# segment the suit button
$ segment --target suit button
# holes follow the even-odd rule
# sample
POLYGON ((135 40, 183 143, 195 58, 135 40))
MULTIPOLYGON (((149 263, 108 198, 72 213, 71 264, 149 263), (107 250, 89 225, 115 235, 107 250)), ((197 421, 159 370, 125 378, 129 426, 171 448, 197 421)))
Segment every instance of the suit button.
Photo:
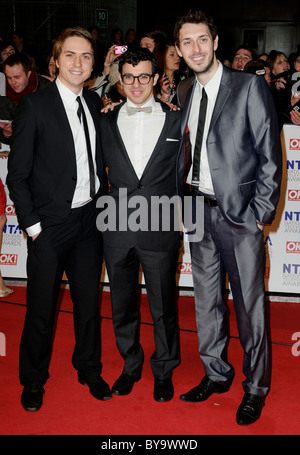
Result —
POLYGON ((144 186, 142 184, 138 184, 137 188, 138 186, 138 189, 142 189, 144 186))

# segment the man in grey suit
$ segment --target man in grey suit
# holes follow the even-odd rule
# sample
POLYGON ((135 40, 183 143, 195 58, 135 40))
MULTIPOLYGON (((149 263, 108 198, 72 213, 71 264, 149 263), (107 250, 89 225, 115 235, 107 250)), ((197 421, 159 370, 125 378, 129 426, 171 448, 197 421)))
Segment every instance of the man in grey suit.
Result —
MULTIPOLYGON (((234 376, 234 369, 227 359, 226 349, 228 338, 226 319, 227 308, 223 296, 225 271, 228 275, 233 297, 240 339, 244 351, 243 372, 246 378, 243 383, 244 395, 236 416, 239 425, 249 424, 259 419, 270 384, 270 359, 265 312, 263 225, 273 221, 278 200, 281 178, 281 149, 276 112, 270 92, 264 78, 229 69, 218 61, 215 53, 218 46, 218 36, 213 20, 201 11, 190 11, 176 22, 174 31, 177 51, 196 75, 179 84, 178 93, 179 103, 183 110, 182 133, 190 135, 192 165, 188 171, 186 180, 194 200, 200 196, 204 202, 204 235, 201 241, 190 243, 194 286, 199 352, 204 365, 205 375, 200 384, 180 397, 182 401, 199 402, 206 400, 214 393, 228 392, 234 376), (206 111, 203 118, 202 109, 206 104, 206 111), (201 138, 201 122, 203 141, 201 138)), ((184 147, 179 154, 177 166, 178 192, 183 195, 183 187, 186 157, 184 147)))

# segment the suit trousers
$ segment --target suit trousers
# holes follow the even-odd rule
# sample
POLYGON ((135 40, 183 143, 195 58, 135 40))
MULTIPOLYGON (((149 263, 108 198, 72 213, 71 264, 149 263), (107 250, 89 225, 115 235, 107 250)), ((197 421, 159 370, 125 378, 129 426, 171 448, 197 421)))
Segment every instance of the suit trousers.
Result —
POLYGON ((22 385, 31 382, 38 382, 45 384, 49 376, 49 368, 52 346, 56 307, 60 289, 63 272, 67 274, 73 306, 75 345, 72 361, 73 365, 77 370, 84 371, 86 379, 92 380, 98 376, 101 371, 100 353, 101 349, 99 311, 98 305, 100 280, 102 261, 102 234, 96 229, 96 213, 95 200, 82 207, 71 211, 66 221, 61 224, 44 228, 34 242, 28 237, 28 247, 27 270, 28 279, 27 286, 27 309, 20 347, 20 380, 22 385))
POLYGON ((220 211, 219 207, 204 206, 204 235, 201 241, 190 244, 195 297, 196 318, 199 350, 206 374, 211 379, 220 383, 231 383, 234 376, 234 370, 227 358, 228 331, 227 306, 224 299, 225 277, 227 272, 231 288, 239 333, 240 341, 244 351, 243 372, 246 378, 243 384, 244 391, 262 397, 267 395, 270 385, 270 359, 266 317, 264 279, 265 257, 263 234, 258 228, 256 234, 247 236, 241 235, 229 226, 220 211))
POLYGON ((140 273, 140 264, 143 270, 149 305, 152 318, 155 344, 155 350, 150 360, 153 376, 157 379, 166 379, 171 377, 173 370, 180 362, 179 340, 176 301, 175 302, 176 273, 179 250, 167 251, 148 251, 137 246, 130 248, 119 248, 106 244, 104 235, 104 256, 109 278, 111 291, 113 325, 116 338, 116 343, 120 353, 125 361, 123 373, 133 376, 138 375, 142 369, 144 358, 144 352, 139 340, 140 317, 138 300, 140 273))

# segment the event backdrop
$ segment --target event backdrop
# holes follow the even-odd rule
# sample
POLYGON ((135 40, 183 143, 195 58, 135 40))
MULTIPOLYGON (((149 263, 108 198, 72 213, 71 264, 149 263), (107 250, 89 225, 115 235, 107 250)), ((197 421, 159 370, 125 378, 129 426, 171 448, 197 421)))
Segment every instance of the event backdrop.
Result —
MULTIPOLYGON (((282 137, 283 153, 283 177, 280 200, 274 222, 271 226, 266 226, 264 231, 266 252, 266 260, 265 281, 267 291, 271 293, 300 293, 300 127, 293 125, 284 125, 282 137)), ((7 205, 6 209, 7 223, 4 231, 0 265, 3 277, 8 278, 17 278, 26 279, 26 258, 27 254, 26 237, 19 227, 13 203, 10 199, 6 183, 7 165, 7 158, 3 156, 0 160, 0 176, 5 186, 7 197, 7 205)), ((178 264, 177 283, 179 287, 192 288, 192 272, 189 247, 187 242, 183 241, 178 264)), ((104 266, 103 269, 102 281, 108 284, 108 278, 104 266)), ((0 152, 9 148, 3 144, 0 152)), ((145 283, 141 272, 141 284, 145 283)))

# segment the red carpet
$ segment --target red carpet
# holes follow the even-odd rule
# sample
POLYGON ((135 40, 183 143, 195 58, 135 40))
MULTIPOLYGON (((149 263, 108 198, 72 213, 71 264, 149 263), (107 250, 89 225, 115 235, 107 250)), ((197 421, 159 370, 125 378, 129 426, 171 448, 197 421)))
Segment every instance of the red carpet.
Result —
MULTIPOLYGON (((77 375, 70 362, 74 345, 72 307, 68 291, 63 291, 59 311, 50 372, 51 376, 47 383, 43 406, 38 413, 25 412, 20 403, 21 388, 18 378, 18 350, 25 312, 25 288, 16 286, 14 294, 0 302, 0 331, 6 337, 6 356, 0 356, 0 435, 179 435, 186 436, 211 435, 300 435, 299 425, 300 413, 299 374, 300 358, 291 354, 293 332, 300 332, 300 304, 270 302, 270 313, 273 369, 272 374, 272 387, 260 420, 249 427, 239 427, 235 421, 235 413, 243 395, 241 384, 244 378, 242 372, 242 351, 239 343, 232 303, 229 302, 230 313, 231 337, 229 345, 229 359, 236 369, 235 379, 229 392, 221 395, 214 395, 204 403, 195 404, 180 402, 179 395, 197 384, 203 376, 203 368, 198 354, 195 327, 193 298, 179 297, 179 313, 182 362, 174 373, 173 379, 175 390, 174 400, 167 403, 158 403, 153 400, 153 380, 149 360, 154 348, 151 320, 145 294, 141 298, 141 340, 145 354, 145 362, 142 380, 135 385, 131 394, 123 397, 116 397, 106 402, 99 402, 90 396, 88 389, 77 382, 77 375)), ((110 307, 110 293, 103 293, 101 305, 102 320, 103 368, 103 377, 111 385, 122 371, 123 362, 115 346, 110 307)))

